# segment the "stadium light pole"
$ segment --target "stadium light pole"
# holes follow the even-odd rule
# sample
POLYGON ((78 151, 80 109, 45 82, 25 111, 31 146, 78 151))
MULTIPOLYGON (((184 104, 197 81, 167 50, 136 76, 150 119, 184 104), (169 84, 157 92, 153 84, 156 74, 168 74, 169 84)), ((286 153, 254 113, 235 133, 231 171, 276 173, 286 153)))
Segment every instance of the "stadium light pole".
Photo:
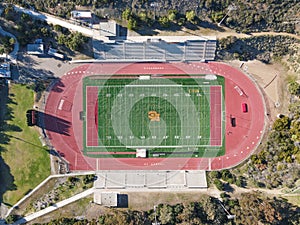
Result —
POLYGON ((230 214, 228 211, 223 205, 220 199, 219 198, 219 202, 222 207, 227 214, 227 219, 234 219, 235 217, 235 215, 230 214))
POLYGON ((154 21, 156 18, 156 8, 159 6, 157 2, 153 2, 149 5, 154 8, 154 21))
POLYGON ((228 9, 228 11, 218 24, 218 26, 221 26, 222 23, 231 11, 235 10, 238 8, 233 4, 231 5, 229 5, 227 9, 228 9))
POLYGON ((154 225, 159 225, 161 224, 157 222, 157 218, 156 209, 156 205, 154 205, 155 221, 155 222, 151 224, 154 225))

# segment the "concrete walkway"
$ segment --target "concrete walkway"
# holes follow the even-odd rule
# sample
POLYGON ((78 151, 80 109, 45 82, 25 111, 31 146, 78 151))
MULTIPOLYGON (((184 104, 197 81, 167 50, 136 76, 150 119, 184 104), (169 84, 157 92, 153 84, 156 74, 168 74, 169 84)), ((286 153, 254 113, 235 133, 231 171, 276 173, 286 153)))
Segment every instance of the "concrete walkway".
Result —
POLYGON ((94 193, 94 188, 91 188, 87 190, 72 197, 59 202, 51 206, 39 211, 35 213, 33 213, 15 222, 13 225, 17 225, 26 223, 35 219, 39 217, 54 211, 60 208, 76 201, 82 198, 84 198, 94 193))

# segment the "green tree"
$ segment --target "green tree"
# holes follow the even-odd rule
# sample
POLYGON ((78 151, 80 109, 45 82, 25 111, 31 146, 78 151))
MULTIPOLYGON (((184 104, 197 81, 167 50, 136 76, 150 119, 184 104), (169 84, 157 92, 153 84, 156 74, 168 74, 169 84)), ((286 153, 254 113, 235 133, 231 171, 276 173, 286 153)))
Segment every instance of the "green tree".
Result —
POLYGON ((160 208, 159 209, 159 219, 161 223, 161 224, 165 225, 163 224, 174 224, 175 220, 175 214, 174 214, 172 206, 165 204, 160 208))
POLYGON ((8 4, 4 10, 4 17, 8 20, 12 20, 14 19, 14 15, 16 15, 16 13, 13 7, 13 5, 9 4, 9 6, 8 4))
POLYGON ((159 22, 161 26, 166 28, 170 26, 170 22, 167 16, 163 16, 159 18, 159 22))
POLYGON ((221 177, 221 173, 218 171, 211 171, 209 174, 211 178, 216 179, 220 179, 221 177))
POLYGON ((131 17, 128 21, 127 27, 129 30, 133 30, 137 28, 137 23, 136 19, 132 18, 131 17))
POLYGON ((94 181, 95 177, 95 175, 93 174, 88 174, 90 175, 86 175, 83 179, 84 184, 87 184, 94 181))
POLYGON ((298 82, 294 81, 293 81, 289 83, 288 86, 288 91, 291 93, 289 94, 295 95, 299 95, 300 91, 300 84, 298 82))
POLYGON ((22 22, 29 22, 27 21, 31 20, 30 16, 27 14, 23 13, 22 12, 21 17, 22 22))
POLYGON ((54 30, 58 32, 62 32, 63 28, 62 26, 56 24, 55 26, 54 24, 54 30))
POLYGON ((63 34, 60 34, 60 36, 59 34, 57 38, 58 44, 63 45, 65 45, 66 39, 67 41, 67 36, 63 34))
POLYGON ((168 20, 172 22, 175 22, 177 17, 178 12, 176 11, 178 10, 170 10, 168 13, 168 20))
POLYGON ((46 27, 42 27, 41 29, 40 27, 40 31, 44 37, 49 37, 49 33, 50 33, 48 29, 46 27))
POLYGON ((224 185, 223 182, 219 181, 221 180, 216 179, 215 181, 214 179, 214 183, 217 189, 221 191, 225 190, 224 189, 224 185))
POLYGON ((16 44, 15 43, 15 39, 14 38, 10 38, 9 40, 9 44, 12 45, 16 44))
POLYGON ((126 8, 122 13, 122 19, 126 20, 127 21, 132 17, 132 13, 130 9, 128 8, 126 8))
POLYGON ((179 26, 183 26, 185 24, 186 20, 186 18, 184 17, 180 17, 178 20, 178 24, 179 26))
POLYGON ((192 22, 190 23, 194 23, 195 15, 196 17, 195 11, 191 10, 192 11, 187 11, 186 13, 186 17, 187 21, 192 22))
POLYGON ((235 183, 238 187, 245 187, 246 185, 245 178, 242 176, 238 176, 235 183))
POLYGON ((18 216, 14 214, 10 214, 6 219, 6 223, 8 224, 12 224, 17 221, 18 217, 18 216))
POLYGON ((147 23, 148 19, 147 14, 145 11, 143 11, 139 13, 139 19, 142 21, 147 23))
POLYGON ((215 12, 213 13, 212 14, 212 20, 215 22, 220 22, 221 20, 224 16, 225 15, 221 12, 215 12))
POLYGON ((286 130, 289 128, 289 122, 290 122, 288 117, 286 116, 282 117, 284 118, 279 118, 274 121, 273 125, 273 129, 277 131, 281 131, 286 130))
POLYGON ((4 54, 5 52, 5 48, 4 47, 0 45, 0 54, 4 54))

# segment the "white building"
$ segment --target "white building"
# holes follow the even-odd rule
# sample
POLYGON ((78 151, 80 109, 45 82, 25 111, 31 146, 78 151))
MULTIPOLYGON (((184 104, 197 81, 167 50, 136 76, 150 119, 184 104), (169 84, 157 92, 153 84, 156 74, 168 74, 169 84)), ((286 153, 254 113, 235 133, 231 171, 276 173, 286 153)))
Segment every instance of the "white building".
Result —
POLYGON ((92 18, 92 13, 89 11, 79 11, 75 10, 77 11, 71 11, 71 19, 77 20, 90 21, 92 18))

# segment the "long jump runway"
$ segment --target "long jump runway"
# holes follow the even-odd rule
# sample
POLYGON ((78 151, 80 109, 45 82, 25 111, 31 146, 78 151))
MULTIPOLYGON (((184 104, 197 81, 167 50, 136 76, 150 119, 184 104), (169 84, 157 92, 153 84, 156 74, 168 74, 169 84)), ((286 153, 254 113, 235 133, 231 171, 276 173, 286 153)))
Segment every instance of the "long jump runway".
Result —
MULTIPOLYGON (((45 120, 46 132, 54 148, 64 153, 66 159, 70 165, 70 169, 74 171, 83 170, 201 170, 215 170, 232 167, 237 165, 248 157, 255 149, 260 142, 264 131, 265 121, 265 108, 263 99, 258 89, 251 79, 240 71, 222 63, 213 62, 209 63, 167 63, 135 63, 137 64, 124 63, 88 64, 77 67, 65 74, 49 93, 45 109, 45 120), (225 114, 223 118, 226 120, 226 124, 225 131, 220 134, 220 129, 211 129, 211 145, 218 145, 223 136, 226 136, 225 151, 225 155, 219 157, 209 158, 92 158, 84 156, 82 152, 83 148, 83 122, 80 115, 83 110, 82 78, 86 76, 99 75, 100 73, 102 76, 114 74, 120 75, 161 74, 215 74, 225 77, 225 114), (242 112, 241 107, 242 103, 246 103, 248 107, 248 113, 242 112), (237 125, 232 126, 232 118, 237 125)), ((211 124, 216 127, 221 126, 219 104, 213 99, 218 99, 219 91, 213 88, 211 98, 215 105, 211 109, 211 124)), ((88 112, 89 116, 95 115, 95 107, 97 95, 97 91, 93 90, 89 92, 88 112)), ((90 130, 92 137, 88 143, 90 146, 97 145, 97 130, 94 126, 92 119, 90 130)))

